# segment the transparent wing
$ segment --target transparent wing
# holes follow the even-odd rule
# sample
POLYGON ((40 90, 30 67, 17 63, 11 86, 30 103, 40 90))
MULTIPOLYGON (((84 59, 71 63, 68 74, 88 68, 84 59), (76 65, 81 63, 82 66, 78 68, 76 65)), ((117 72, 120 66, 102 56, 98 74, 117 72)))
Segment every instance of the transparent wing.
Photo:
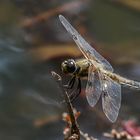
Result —
POLYGON ((100 76, 98 71, 93 72, 93 69, 90 65, 88 75, 88 79, 85 92, 86 92, 86 97, 90 106, 94 107, 95 105, 98 101, 100 97, 102 90, 100 80, 100 76))
POLYGON ((87 59, 91 59, 95 60, 99 63, 102 64, 103 68, 109 71, 113 72, 113 69, 109 62, 104 58, 92 47, 87 43, 84 39, 76 30, 62 15, 59 15, 59 18, 61 22, 68 32, 72 35, 73 39, 83 54, 87 59))
POLYGON ((121 104, 121 85, 114 81, 108 77, 107 76, 105 81, 104 79, 102 86, 103 86, 102 97, 102 102, 103 110, 108 119, 112 122, 115 122, 118 116, 119 111, 121 104))

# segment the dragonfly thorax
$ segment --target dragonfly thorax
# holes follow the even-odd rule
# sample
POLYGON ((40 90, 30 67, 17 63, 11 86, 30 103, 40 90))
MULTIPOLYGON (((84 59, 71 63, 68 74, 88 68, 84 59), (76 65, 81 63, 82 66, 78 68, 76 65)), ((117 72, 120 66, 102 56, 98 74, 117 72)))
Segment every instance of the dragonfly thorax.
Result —
POLYGON ((72 59, 67 59, 69 60, 64 60, 66 61, 62 62, 61 67, 63 73, 68 74, 73 74, 77 69, 76 62, 72 59))

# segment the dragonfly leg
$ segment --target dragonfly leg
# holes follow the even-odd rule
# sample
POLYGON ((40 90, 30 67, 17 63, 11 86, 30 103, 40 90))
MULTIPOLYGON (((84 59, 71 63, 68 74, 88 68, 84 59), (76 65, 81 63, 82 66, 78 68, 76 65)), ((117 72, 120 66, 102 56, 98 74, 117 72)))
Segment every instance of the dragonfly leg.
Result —
POLYGON ((68 89, 72 89, 74 85, 76 78, 76 76, 72 76, 72 77, 69 81, 67 85, 64 85, 64 87, 68 89))
POLYGON ((76 89, 77 90, 75 90, 71 93, 70 98, 71 102, 72 102, 76 99, 78 99, 76 98, 80 95, 81 91, 81 80, 82 79, 78 78, 78 85, 76 89))
MULTIPOLYGON (((63 85, 64 89, 65 87, 69 95, 69 93, 72 93, 68 96, 70 97, 73 92, 74 91, 76 90, 73 90, 72 92, 68 90, 71 90, 73 87, 76 81, 76 76, 75 75, 73 76, 72 77, 69 81, 67 85, 63 85)), ((65 101, 64 100, 60 103, 64 103, 65 101)))

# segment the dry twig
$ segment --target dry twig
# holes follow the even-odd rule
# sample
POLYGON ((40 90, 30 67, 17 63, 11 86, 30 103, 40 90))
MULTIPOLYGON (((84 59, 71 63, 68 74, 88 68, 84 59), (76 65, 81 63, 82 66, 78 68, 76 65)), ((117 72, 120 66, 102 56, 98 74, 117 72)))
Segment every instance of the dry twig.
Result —
POLYGON ((97 139, 88 135, 88 133, 85 133, 80 130, 80 133, 81 137, 82 137, 86 140, 97 140, 97 139))
POLYGON ((52 76, 54 77, 62 91, 67 107, 69 114, 70 118, 70 122, 72 122, 68 124, 71 126, 66 127, 70 129, 67 131, 63 131, 67 133, 64 133, 65 137, 65 140, 80 140, 80 134, 78 125, 74 115, 73 108, 68 95, 66 91, 64 90, 61 77, 56 73, 54 72, 52 72, 52 76))
POLYGON ((86 140, 98 140, 94 138, 89 136, 88 135, 87 133, 83 133, 80 129, 77 123, 76 119, 79 117, 80 113, 81 112, 77 112, 76 109, 74 109, 72 105, 68 95, 63 86, 61 76, 54 72, 52 72, 52 75, 55 79, 62 91, 67 107, 69 113, 63 113, 62 118, 63 116, 63 120, 67 123, 67 127, 64 129, 63 133, 65 137, 64 139, 67 140, 80 140, 80 136, 86 140))
POLYGON ((110 138, 118 140, 140 140, 140 136, 132 136, 125 131, 123 131, 119 132, 114 129, 112 129, 110 133, 104 133, 104 136, 110 138))
POLYGON ((65 11, 68 11, 72 9, 72 8, 76 8, 75 9, 84 4, 83 3, 82 1, 72 1, 74 2, 70 2, 56 8, 52 9, 49 10, 36 16, 32 18, 24 19, 26 20, 22 21, 21 26, 24 27, 28 27, 33 26, 33 25, 41 22, 50 18, 51 17, 56 15, 65 11))

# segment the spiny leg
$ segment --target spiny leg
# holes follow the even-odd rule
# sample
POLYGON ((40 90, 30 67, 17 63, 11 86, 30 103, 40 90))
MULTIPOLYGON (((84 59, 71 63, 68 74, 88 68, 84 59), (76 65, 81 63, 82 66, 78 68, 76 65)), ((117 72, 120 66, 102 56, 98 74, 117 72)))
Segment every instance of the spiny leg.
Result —
MULTIPOLYGON (((67 85, 63 85, 63 87, 67 89, 68 95, 69 93, 68 89, 69 90, 72 89, 76 81, 76 76, 75 75, 73 76, 72 77, 69 81, 67 85)), ((65 101, 64 100, 60 103, 64 103, 65 101)), ((69 97, 72 95, 70 93, 69 97)), ((73 91, 71 93, 73 93, 74 89, 73 91)))
POLYGON ((78 83, 76 95, 75 93, 74 96, 72 100, 73 102, 76 98, 77 100, 77 97, 80 95, 81 91, 81 81, 79 77, 78 79, 78 83))
POLYGON ((78 86, 77 85, 79 84, 77 80, 77 79, 76 77, 75 82, 76 84, 73 85, 76 85, 72 88, 74 89, 69 90, 69 97, 72 98, 74 97, 77 92, 76 92, 78 88, 78 86))
POLYGON ((73 91, 72 92, 70 96, 70 99, 72 103, 75 99, 78 99, 76 98, 80 95, 81 91, 81 80, 82 79, 78 78, 78 83, 77 88, 73 91))
POLYGON ((67 85, 64 85, 64 87, 68 89, 72 89, 74 85, 76 78, 75 74, 73 77, 72 75, 72 77, 69 81, 67 85))

